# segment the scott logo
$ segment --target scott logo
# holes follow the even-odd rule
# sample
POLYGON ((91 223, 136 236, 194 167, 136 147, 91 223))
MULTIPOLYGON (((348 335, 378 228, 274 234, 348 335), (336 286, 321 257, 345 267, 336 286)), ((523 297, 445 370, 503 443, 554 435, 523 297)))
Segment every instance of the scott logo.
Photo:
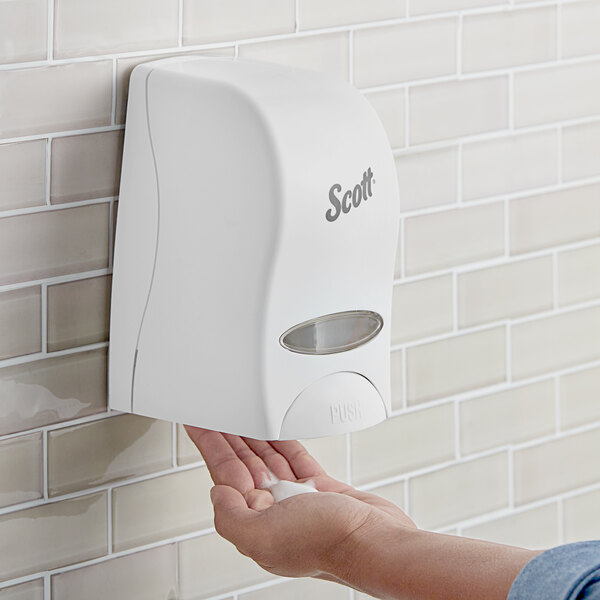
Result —
POLYGON ((375 182, 371 168, 363 173, 362 181, 356 184, 352 190, 345 191, 341 199, 337 196, 342 190, 342 186, 337 183, 332 186, 329 191, 329 200, 333 207, 326 211, 326 221, 333 222, 343 213, 348 213, 352 207, 358 207, 364 199, 364 202, 373 195, 372 186, 375 182))
POLYGON ((331 424, 337 424, 349 422, 362 418, 362 413, 360 403, 357 401, 353 402, 343 402, 330 405, 331 424))

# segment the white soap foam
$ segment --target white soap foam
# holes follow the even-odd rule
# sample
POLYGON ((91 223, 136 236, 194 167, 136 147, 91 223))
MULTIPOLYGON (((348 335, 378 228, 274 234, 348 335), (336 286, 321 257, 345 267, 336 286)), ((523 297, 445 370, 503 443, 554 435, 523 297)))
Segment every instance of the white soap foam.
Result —
POLYGON ((262 486, 264 489, 268 489, 273 495, 275 502, 279 502, 293 496, 308 493, 318 492, 313 481, 309 480, 303 483, 294 482, 285 480, 280 480, 271 472, 269 472, 269 480, 265 481, 262 486))

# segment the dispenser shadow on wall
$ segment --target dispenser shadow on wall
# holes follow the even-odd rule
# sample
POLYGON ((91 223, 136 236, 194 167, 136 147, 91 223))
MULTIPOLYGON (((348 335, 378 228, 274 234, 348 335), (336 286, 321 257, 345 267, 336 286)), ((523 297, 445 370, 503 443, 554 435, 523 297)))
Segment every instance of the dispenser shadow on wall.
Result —
POLYGON ((395 168, 386 135, 372 107, 351 85, 323 74, 266 64, 223 58, 176 57, 143 64, 134 69, 130 84, 114 262, 110 343, 109 396, 110 408, 262 439, 310 438, 353 431, 382 421, 390 411, 390 314, 399 207, 395 168))

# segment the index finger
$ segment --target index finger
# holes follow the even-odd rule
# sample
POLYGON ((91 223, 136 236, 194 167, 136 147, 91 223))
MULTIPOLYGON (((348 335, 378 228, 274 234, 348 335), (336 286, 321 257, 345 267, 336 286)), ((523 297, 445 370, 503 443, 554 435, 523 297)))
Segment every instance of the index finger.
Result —
POLYGON ((302 478, 313 477, 326 474, 320 465, 308 452, 300 442, 293 440, 287 440, 285 441, 269 441, 269 444, 282 455, 285 457, 297 478, 302 478))

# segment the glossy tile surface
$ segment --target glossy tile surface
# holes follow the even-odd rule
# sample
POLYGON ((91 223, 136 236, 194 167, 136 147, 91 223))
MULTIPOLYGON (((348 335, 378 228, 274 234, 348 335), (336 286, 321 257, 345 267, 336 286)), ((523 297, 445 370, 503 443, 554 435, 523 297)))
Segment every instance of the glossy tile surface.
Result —
POLYGON ((600 38, 598 34, 600 27, 600 3, 596 0, 589 0, 584 2, 568 3, 562 9, 562 40, 564 56, 569 57, 600 53, 600 38))
POLYGON ((312 600, 348 600, 348 588, 340 584, 311 578, 299 578, 285 581, 279 585, 271 586, 251 592, 244 593, 239 596, 239 600, 280 600, 283 598, 286 600, 304 600, 309 597, 312 600))
POLYGON ((365 94, 365 98, 369 101, 377 113, 386 131, 391 147, 396 148, 403 146, 405 143, 405 94, 404 90, 395 90, 395 89, 365 94))
POLYGON ((0 597, 3 600, 44 600, 44 584, 42 579, 37 579, 35 580, 21 584, 4 588, 0 592, 0 597))
POLYGON ((0 63, 15 63, 28 61, 45 60, 47 53, 47 3, 43 0, 19 0, 19 2, 11 1, 0 2, 0 63))
POLYGON ((417 0, 410 3, 410 15, 420 15, 464 9, 488 6, 491 5, 499 5, 506 4, 509 0, 417 0))
POLYGON ((330 476, 336 479, 343 481, 347 481, 347 460, 346 435, 337 435, 328 437, 303 440, 302 443, 310 454, 314 457, 330 476))
POLYGON ((41 351, 41 289, 37 287, 24 288, 0 293, 0 330, 2 334, 0 338, 0 359, 29 354, 41 351))
POLYGON ((598 157, 600 153, 600 122, 594 122, 564 128, 562 137, 563 149, 563 176, 565 180, 571 180, 596 176, 600 174, 600 161, 598 157))
POLYGON ((12 143, 0 145, 0 178, 2 182, 0 189, 0 211, 41 205, 45 204, 46 170, 45 162, 46 158, 46 140, 34 140, 27 142, 12 143))
POLYGON ((403 405, 403 383, 402 352, 397 350, 391 353, 390 360, 391 382, 391 398, 392 410, 400 409, 403 405))
POLYGON ((42 437, 40 433, 36 433, 0 441, 0 471, 3 475, 0 479, 0 507, 36 499, 42 497, 43 493, 42 486, 42 437))
POLYGON ((591 368, 561 377, 559 385, 560 391, 560 411, 561 427, 568 428, 587 424, 600 420, 600 367, 591 368))
POLYGON ((558 301, 561 306, 592 300, 600 296, 600 244, 587 247, 558 253, 558 301))
POLYGON ((600 539, 600 525, 597 519, 597 509, 600 502, 600 490, 599 490, 575 496, 564 501, 564 514, 565 542, 568 543, 593 539, 600 539))
POLYGON ((349 2, 345 0, 329 0, 325 2, 318 0, 302 0, 299 4, 299 24, 301 30, 319 28, 338 25, 371 21, 379 21, 387 19, 400 18, 405 16, 405 7, 403 3, 396 0, 372 0, 368 2, 349 2))
POLYGON ((181 465, 202 461, 202 458, 198 450, 185 431, 183 425, 179 424, 177 426, 177 456, 178 464, 181 465))

